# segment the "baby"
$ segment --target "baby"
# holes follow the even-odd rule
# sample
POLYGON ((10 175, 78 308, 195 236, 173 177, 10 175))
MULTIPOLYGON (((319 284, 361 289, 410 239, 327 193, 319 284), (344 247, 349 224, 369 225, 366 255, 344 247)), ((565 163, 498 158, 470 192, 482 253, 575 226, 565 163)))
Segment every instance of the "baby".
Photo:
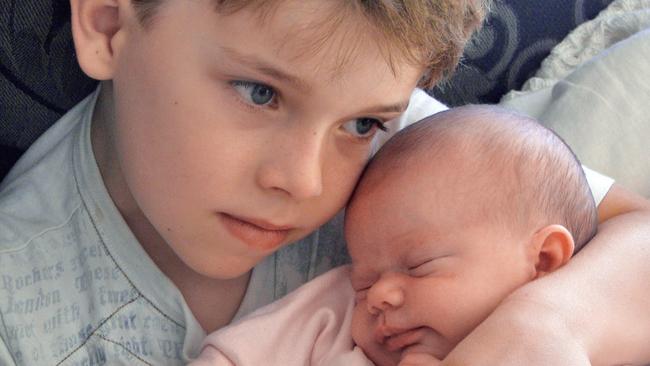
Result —
POLYGON ((528 118, 496 107, 466 106, 437 114, 405 129, 387 142, 369 164, 347 208, 345 220, 345 233, 352 265, 333 270, 298 289, 288 296, 209 336, 196 365, 371 365, 370 360, 377 366, 433 364, 442 359, 515 289, 560 267, 595 234, 597 223, 596 207, 581 167, 572 152, 555 134, 528 118))
MULTIPOLYGON (((486 318, 507 295, 520 286, 560 267, 595 234, 597 223, 596 207, 580 165, 570 150, 555 134, 527 118, 495 107, 469 106, 440 113, 403 131, 387 143, 369 165, 347 209, 346 237, 352 261, 351 281, 357 295, 351 331, 354 340, 377 365, 395 365, 407 355, 420 353, 442 359, 474 328, 486 318)), ((426 357, 408 356, 413 359, 426 357)))

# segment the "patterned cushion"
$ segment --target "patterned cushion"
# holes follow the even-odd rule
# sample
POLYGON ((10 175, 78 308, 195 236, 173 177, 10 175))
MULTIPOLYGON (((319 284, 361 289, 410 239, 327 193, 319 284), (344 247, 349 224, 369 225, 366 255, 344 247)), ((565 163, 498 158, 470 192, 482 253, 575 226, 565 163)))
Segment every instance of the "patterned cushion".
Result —
MULTIPOLYGON (((84 76, 75 61, 69 21, 70 8, 68 0, 0 0, 0 103, 0 180, 21 153, 43 132, 64 113, 94 89, 96 82, 84 76)), ((541 9, 539 3, 528 0, 495 0, 487 25, 472 41, 467 48, 463 64, 448 83, 431 91, 438 98, 452 106, 468 102, 496 102, 507 90, 519 87, 538 67, 551 48, 579 23, 594 16, 612 0, 545 0, 541 9)))
POLYGON ((533 75, 552 48, 579 24, 594 17, 613 0, 546 0, 542 2, 526 0, 494 0, 491 11, 482 30, 475 35, 466 48, 463 61, 453 76, 429 92, 450 106, 472 103, 496 103, 507 91, 520 88, 525 81, 533 75))

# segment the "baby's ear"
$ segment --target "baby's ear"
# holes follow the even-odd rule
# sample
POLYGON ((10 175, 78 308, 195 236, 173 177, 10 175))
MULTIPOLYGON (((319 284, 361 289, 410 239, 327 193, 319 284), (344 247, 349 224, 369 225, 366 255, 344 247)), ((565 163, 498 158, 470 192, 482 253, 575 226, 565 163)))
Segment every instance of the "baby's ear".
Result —
POLYGON ((129 0, 70 0, 72 13, 71 18, 72 31, 77 58, 81 68, 89 77, 99 80, 107 80, 112 78, 116 63, 117 47, 121 46, 120 35, 123 24, 123 13, 130 10, 129 0))
POLYGON ((554 271, 566 263, 572 256, 574 249, 574 241, 570 232, 564 226, 555 224, 546 226, 539 230, 533 235, 531 248, 536 256, 535 264, 536 278, 538 278, 554 271))

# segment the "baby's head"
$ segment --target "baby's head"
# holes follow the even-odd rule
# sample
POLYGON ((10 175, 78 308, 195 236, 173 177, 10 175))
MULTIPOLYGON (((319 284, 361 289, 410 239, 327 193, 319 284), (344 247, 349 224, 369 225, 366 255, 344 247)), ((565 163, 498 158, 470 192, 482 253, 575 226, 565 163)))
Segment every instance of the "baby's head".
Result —
POLYGON ((369 164, 346 211, 345 232, 352 261, 352 284, 358 294, 352 329, 354 340, 378 366, 395 365, 405 353, 427 353, 441 359, 476 326, 514 289, 563 265, 595 232, 597 224, 596 208, 582 169, 572 152, 556 135, 529 118, 496 107, 470 106, 450 110, 428 118, 400 132, 383 147, 369 164))

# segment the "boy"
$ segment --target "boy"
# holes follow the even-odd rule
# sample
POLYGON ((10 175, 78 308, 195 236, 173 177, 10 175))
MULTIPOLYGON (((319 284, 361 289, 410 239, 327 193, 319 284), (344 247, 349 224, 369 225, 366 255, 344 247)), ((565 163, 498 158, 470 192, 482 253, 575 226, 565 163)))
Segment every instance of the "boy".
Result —
POLYGON ((360 352, 352 349, 352 338, 374 364, 381 366, 421 364, 431 365, 442 359, 513 290, 560 267, 595 234, 597 223, 596 207, 581 166, 566 145, 550 131, 530 119, 496 107, 468 106, 439 113, 401 131, 382 148, 365 171, 346 211, 345 232, 352 261, 351 272, 346 268, 334 270, 305 285, 286 298, 255 313, 248 319, 209 336, 197 365, 369 365, 360 352))
MULTIPOLYGON (((180 365, 197 355, 206 331, 212 331, 276 298, 344 260, 339 219, 315 232, 344 206, 369 155, 371 141, 384 121, 391 128, 434 112, 430 99, 414 87, 433 83, 456 63, 465 41, 482 16, 480 5, 472 1, 339 1, 135 0, 71 0, 72 28, 77 58, 85 74, 103 81, 99 89, 60 120, 22 157, 0 186, 0 363, 11 365, 143 364, 180 365), (301 244, 277 250, 302 238, 301 244)), ((607 257, 613 276, 642 287, 642 265, 625 267, 610 254, 613 240, 605 237, 594 246, 597 258, 607 257)), ((639 201, 614 188, 604 209, 612 216, 641 208, 639 201)), ((637 251, 644 236, 627 227, 637 222, 632 214, 607 227, 632 233, 615 243, 637 251)), ((612 296, 596 296, 600 312, 642 317, 646 313, 614 308, 607 300, 612 296)), ((566 275, 571 279, 593 273, 587 264, 566 275)), ((573 335, 554 333, 555 344, 566 345, 573 335)), ((612 182, 606 179, 595 190, 603 197, 612 182)), ((534 291, 544 299, 556 286, 534 291)), ((587 335, 608 333, 598 326, 587 335)), ((490 339, 507 339, 502 331, 490 339)), ((561 303, 570 308, 570 299, 561 303)))
POLYGON ((78 62, 86 74, 103 81, 99 89, 64 117, 28 151, 0 186, 0 365, 127 364, 180 365, 195 357, 206 331, 214 331, 238 317, 273 300, 345 259, 339 221, 305 239, 301 245, 272 256, 279 248, 311 234, 343 208, 370 153, 374 136, 384 124, 395 130, 419 80, 428 85, 454 66, 465 40, 481 20, 479 3, 448 1, 443 9, 419 0, 405 7, 381 8, 380 2, 302 1, 259 2, 198 0, 190 1, 71 0, 72 28, 78 62))

